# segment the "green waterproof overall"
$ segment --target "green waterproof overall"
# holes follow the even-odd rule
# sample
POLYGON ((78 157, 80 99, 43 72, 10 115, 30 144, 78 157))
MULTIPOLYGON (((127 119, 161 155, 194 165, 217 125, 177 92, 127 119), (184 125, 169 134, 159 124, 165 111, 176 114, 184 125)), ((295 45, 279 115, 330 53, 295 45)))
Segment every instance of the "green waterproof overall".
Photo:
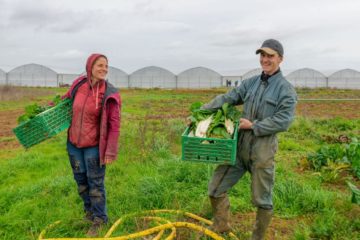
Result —
POLYGON ((295 107, 297 100, 296 92, 291 84, 285 79, 281 71, 270 77, 267 81, 262 81, 260 75, 244 80, 239 87, 234 88, 227 93, 216 97, 209 103, 203 106, 204 109, 219 109, 225 102, 234 105, 239 105, 243 104, 243 117, 253 122, 253 126, 251 130, 240 130, 238 141, 237 156, 237 160, 235 166, 227 165, 219 165, 215 171, 208 187, 208 193, 210 197, 220 197, 239 181, 246 171, 249 171, 251 175, 251 182, 252 202, 254 206, 266 209, 272 209, 273 205, 272 198, 272 194, 275 174, 274 163, 274 157, 278 147, 278 143, 276 133, 287 130, 294 117, 295 107))

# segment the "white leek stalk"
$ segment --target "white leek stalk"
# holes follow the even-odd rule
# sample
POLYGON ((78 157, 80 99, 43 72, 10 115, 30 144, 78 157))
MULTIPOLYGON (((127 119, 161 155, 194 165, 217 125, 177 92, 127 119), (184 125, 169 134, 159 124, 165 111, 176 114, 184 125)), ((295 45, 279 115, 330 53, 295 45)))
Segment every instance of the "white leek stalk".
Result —
POLYGON ((234 132, 234 125, 233 121, 229 119, 225 119, 225 126, 227 131, 231 136, 234 132))
POLYGON ((212 114, 210 117, 206 119, 199 122, 196 129, 195 134, 196 137, 206 138, 206 133, 209 127, 212 120, 212 114))

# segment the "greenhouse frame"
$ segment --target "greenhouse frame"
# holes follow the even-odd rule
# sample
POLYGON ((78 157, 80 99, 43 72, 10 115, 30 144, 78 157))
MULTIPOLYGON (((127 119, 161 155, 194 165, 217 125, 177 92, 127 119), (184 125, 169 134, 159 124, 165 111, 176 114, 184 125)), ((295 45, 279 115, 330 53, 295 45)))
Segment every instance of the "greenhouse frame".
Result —
MULTIPOLYGON (((186 88, 191 89, 214 88, 225 86, 232 87, 238 85, 244 80, 261 74, 262 68, 256 68, 241 74, 227 76, 206 67, 196 67, 185 70, 177 75, 166 69, 155 66, 148 66, 135 71, 131 74, 127 74, 125 71, 109 65, 107 80, 112 83, 115 87, 122 88, 163 88, 167 89, 186 88)), ((42 65, 32 63, 19 66, 7 72, 0 68, 0 85, 29 86, 41 86, 46 87, 69 86, 77 78, 81 75, 87 73, 58 73, 52 69, 42 65)), ((344 69, 334 72, 328 76, 319 71, 309 68, 302 68, 293 71, 288 74, 283 70, 283 74, 288 81, 296 87, 319 88, 360 89, 360 72, 353 69, 344 69)))
POLYGON ((0 70, 0 85, 3 85, 7 84, 7 76, 6 72, 1 69, 0 70))
POLYGON ((222 76, 218 73, 210 69, 203 67, 196 67, 184 71, 179 74, 177 78, 177 88, 210 88, 221 87, 222 85, 222 76))
POLYGON ((57 73, 53 70, 45 66, 37 64, 32 63, 17 67, 13 69, 7 73, 7 83, 11 85, 24 86, 37 86, 54 87, 58 86, 57 73))
POLYGON ((298 87, 321 88, 327 87, 327 77, 322 73, 313 69, 307 68, 303 68, 292 72, 286 76, 286 78, 293 86, 298 87))
POLYGON ((176 76, 171 72, 165 69, 158 67, 154 66, 150 66, 138 70, 132 73, 129 77, 129 87, 132 88, 176 88, 176 76))
POLYGON ((360 72, 352 69, 344 69, 331 74, 328 78, 328 86, 332 88, 337 88, 356 89, 360 89, 360 72))

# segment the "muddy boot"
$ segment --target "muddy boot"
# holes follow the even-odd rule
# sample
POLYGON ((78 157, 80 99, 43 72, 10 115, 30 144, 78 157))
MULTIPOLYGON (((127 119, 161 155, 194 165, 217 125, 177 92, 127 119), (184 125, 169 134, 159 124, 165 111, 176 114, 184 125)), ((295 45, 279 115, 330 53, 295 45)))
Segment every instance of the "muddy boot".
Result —
POLYGON ((84 221, 88 222, 92 222, 93 220, 93 213, 90 211, 85 211, 85 215, 83 219, 84 219, 84 221))
POLYGON ((258 208, 257 214, 256 217, 256 221, 252 236, 252 240, 262 240, 265 238, 265 234, 266 230, 270 224, 273 213, 273 209, 269 210, 258 208))
POLYGON ((97 237, 99 233, 99 232, 104 224, 105 224, 104 220, 98 217, 95 217, 93 221, 92 225, 88 231, 86 235, 88 237, 97 237))
POLYGON ((210 200, 213 212, 214 217, 213 224, 211 227, 212 230, 219 233, 229 232, 231 229, 230 222, 229 224, 230 218, 230 203, 227 195, 226 193, 216 198, 210 196, 210 200))

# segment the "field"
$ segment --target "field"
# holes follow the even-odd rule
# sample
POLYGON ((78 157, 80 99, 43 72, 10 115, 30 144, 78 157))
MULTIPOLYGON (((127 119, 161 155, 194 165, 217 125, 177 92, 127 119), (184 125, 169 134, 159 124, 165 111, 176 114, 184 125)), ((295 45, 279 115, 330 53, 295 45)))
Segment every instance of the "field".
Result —
MULTIPOLYGON (((267 239, 360 239, 360 205, 351 202, 351 192, 346 183, 348 180, 360 188, 360 180, 347 168, 330 167, 316 170, 309 165, 308 156, 324 146, 346 146, 355 138, 360 139, 360 101, 326 101, 316 100, 306 101, 302 99, 360 99, 360 90, 313 89, 297 89, 299 100, 296 118, 288 132, 279 134, 279 150, 276 156, 276 182, 274 191, 275 215, 267 234, 267 239)), ((120 91, 123 101, 119 160, 107 167, 106 184, 109 219, 108 228, 119 218, 125 215, 155 209, 172 209, 190 212, 208 219, 212 218, 210 206, 207 196, 207 185, 215 166, 199 163, 182 162, 180 137, 185 128, 184 120, 189 114, 189 105, 196 101, 207 102, 218 94, 224 93, 227 89, 195 90, 157 90, 124 89, 120 91)), ((82 206, 72 174, 65 148, 66 136, 64 132, 53 138, 25 151, 17 141, 11 130, 17 125, 17 117, 23 113, 25 106, 35 102, 45 104, 56 94, 62 94, 67 90, 60 88, 28 88, 0 87, 0 239, 38 239, 39 233, 50 224, 61 219, 60 224, 46 233, 47 238, 83 237, 89 224, 82 221, 82 206)), ((256 209, 250 203, 249 175, 247 173, 230 192, 232 219, 235 234, 242 240, 250 237, 256 209)), ((119 226, 113 236, 118 236, 132 233, 152 226, 142 220, 130 219, 125 223, 119 226)), ((202 235, 186 229, 179 231, 176 239, 208 239, 202 235)), ((181 216, 167 216, 176 220, 183 220, 181 216)), ((108 229, 103 229, 104 235, 108 229)))

